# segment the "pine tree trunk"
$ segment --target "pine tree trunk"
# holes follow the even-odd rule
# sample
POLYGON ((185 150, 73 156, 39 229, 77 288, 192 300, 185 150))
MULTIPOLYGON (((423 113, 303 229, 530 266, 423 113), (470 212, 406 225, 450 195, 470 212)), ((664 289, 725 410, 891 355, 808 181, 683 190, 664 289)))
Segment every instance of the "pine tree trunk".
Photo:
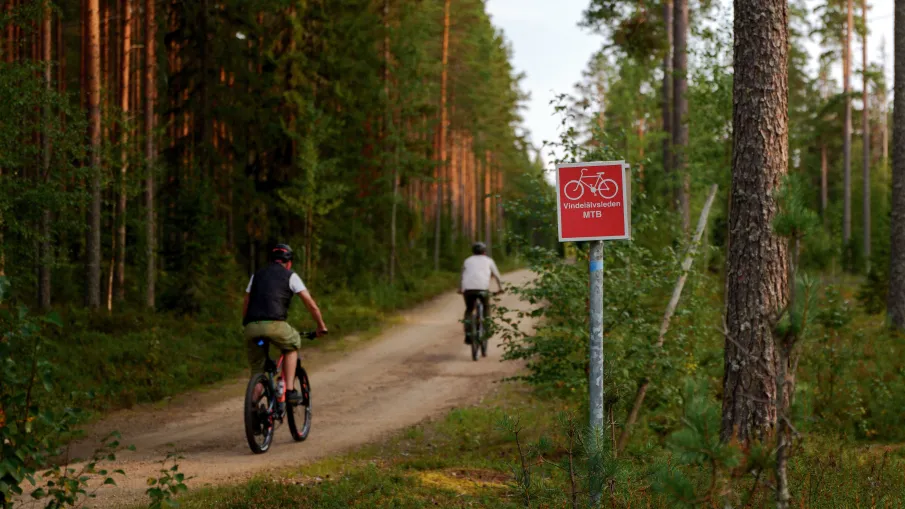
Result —
POLYGON ((210 7, 209 0, 200 0, 200 29, 199 40, 201 57, 200 86, 201 105, 200 116, 197 121, 196 128, 200 127, 200 146, 201 174, 208 180, 213 179, 212 136, 211 131, 212 119, 210 93, 210 77, 212 65, 210 44, 209 39, 211 31, 210 26, 210 7))
MULTIPOLYGON (((460 162, 458 157, 459 153, 457 149, 457 132, 451 128, 450 137, 450 146, 449 150, 450 156, 450 169, 451 179, 449 187, 450 220, 451 228, 451 245, 454 245, 460 231, 459 212, 458 208, 459 204, 459 198, 458 194, 460 186, 460 162)), ((453 107, 453 116, 455 116, 455 110, 453 107)))
POLYGON ((448 62, 450 22, 450 6, 451 0, 444 0, 444 10, 442 52, 441 93, 441 119, 439 133, 439 164, 437 169, 436 192, 435 240, 434 251, 434 270, 439 270, 440 264, 440 257, 443 202, 443 175, 447 160, 446 148, 448 123, 447 100, 448 62))
POLYGON ((387 143, 384 148, 387 153, 392 150, 395 156, 393 164, 392 177, 392 196, 390 230, 390 249, 388 265, 388 278, 391 285, 395 281, 396 248, 399 183, 398 156, 398 142, 395 138, 396 133, 392 125, 393 121, 392 117, 389 85, 390 81, 390 27, 389 20, 390 4, 389 0, 384 0, 383 6, 384 52, 384 98, 385 102, 384 109, 385 120, 384 125, 384 138, 386 139, 393 135, 393 150, 387 143))
POLYGON ((899 330, 905 330, 905 0, 896 0, 895 5, 894 32, 894 81, 892 178, 892 197, 890 227, 891 231, 889 287, 887 309, 888 317, 892 326, 899 330))
POLYGON ((155 47, 156 31, 155 0, 145 0, 145 36, 144 40, 145 60, 144 86, 145 98, 144 112, 145 132, 145 155, 146 171, 145 194, 146 222, 146 295, 145 302, 146 306, 153 309, 155 305, 156 295, 156 245, 155 180, 154 176, 155 170, 156 152, 154 140, 155 118, 156 80, 156 58, 155 47))
POLYGON ((673 131, 673 166, 677 179, 677 202, 682 221, 682 227, 686 237, 690 232, 690 175, 688 174, 686 153, 689 137, 687 121, 688 106, 687 93, 687 46, 689 13, 688 0, 674 0, 673 57, 673 96, 674 106, 672 127, 673 131))
MULTIPOLYGON (((663 71, 662 92, 662 113, 663 131, 665 135, 662 148, 663 154, 663 165, 664 171, 667 175, 671 172, 672 166, 671 144, 672 130, 672 69, 673 27, 673 6, 672 1, 664 1, 664 20, 666 31, 667 49, 662 63, 663 71)), ((671 179, 667 178, 667 182, 671 182, 671 179)))
POLYGON ((125 299, 125 276, 126 232, 127 174, 128 165, 130 94, 131 49, 132 9, 131 0, 122 0, 122 49, 120 82, 121 104, 122 114, 125 122, 121 127, 121 157, 120 184, 117 215, 118 219, 117 230, 117 246, 118 250, 116 268, 116 300, 122 303, 125 299))
MULTIPOLYGON (((116 266, 117 239, 116 230, 117 221, 116 204, 112 208, 110 220, 110 256, 109 269, 107 281, 106 304, 106 308, 108 312, 112 312, 114 285, 114 277, 116 266)), ((115 191, 111 191, 111 195, 115 195, 115 191)))
POLYGON ((88 0, 80 0, 80 51, 80 107, 87 109, 88 105, 88 83, 87 79, 88 70, 89 44, 88 40, 89 36, 88 21, 88 0))
POLYGON ((786 301, 788 292, 787 267, 787 246, 772 231, 772 222, 777 210, 774 193, 787 169, 788 153, 788 7, 787 0, 735 0, 733 114, 734 140, 727 283, 725 363, 721 436, 726 441, 734 436, 743 441, 762 437, 776 422, 775 352, 772 337, 772 321, 786 301))
MULTIPOLYGON (((863 161, 862 176, 863 184, 862 195, 863 233, 863 251, 865 267, 865 273, 870 272, 871 254, 871 205, 870 201, 871 191, 871 176, 870 165, 871 161, 869 100, 868 57, 868 32, 865 26, 862 43, 863 73, 863 88, 862 92, 863 112, 863 161)), ((865 24, 867 23, 867 0, 862 0, 862 11, 865 24)))
POLYGON ((455 138, 454 149, 458 154, 458 163, 460 176, 459 180, 458 203, 460 230, 462 236, 470 237, 468 230, 468 217, 466 208, 467 204, 466 197, 466 191, 467 173, 468 169, 466 147, 467 133, 463 131, 455 138))
POLYGON ((851 71, 851 42, 853 27, 853 0, 847 0, 847 23, 845 33, 843 67, 844 120, 843 159, 844 183, 843 238, 844 247, 847 253, 851 237, 852 212, 851 193, 851 138, 852 122, 850 77, 851 71))
POLYGON ((828 148, 826 144, 822 144, 820 149, 821 163, 821 213, 826 222, 826 216, 828 205, 828 148))
POLYGON ((483 233, 482 229, 483 225, 483 202, 480 200, 483 195, 482 189, 483 185, 483 176, 484 168, 482 158, 476 157, 475 158, 474 191, 475 223, 475 239, 478 240, 483 237, 483 233))
POLYGON ((91 308, 99 308, 101 304, 101 127, 100 104, 101 73, 100 60, 100 21, 99 0, 87 0, 87 9, 88 55, 86 59, 88 94, 90 157, 90 202, 88 226, 86 276, 86 305, 91 308))
POLYGON ((484 227, 484 242, 487 247, 487 252, 488 256, 493 256, 492 241, 492 213, 491 196, 492 190, 491 186, 492 176, 492 164, 490 151, 485 151, 485 163, 483 179, 483 191, 482 196, 484 227))
MULTIPOLYGON (((39 251, 39 283, 38 292, 40 309, 47 310, 51 305, 51 273, 53 261, 53 245, 50 238, 51 234, 51 216, 50 209, 45 207, 42 213, 41 222, 41 247, 39 251)), ((41 31, 43 48, 44 72, 45 87, 49 93, 52 89, 52 22, 52 10, 49 0, 45 0, 41 31)), ((42 135, 42 174, 40 179, 45 187, 49 183, 51 156, 51 149, 50 130, 52 110, 46 100, 43 110, 44 127, 42 135)))
MULTIPOLYGON (((889 128, 888 121, 889 117, 887 92, 885 86, 880 94, 882 107, 881 111, 882 117, 882 137, 881 141, 882 145, 881 149, 882 153, 881 162, 882 160, 883 175, 885 176, 889 166, 889 128)), ((886 68, 886 62, 883 62, 884 68, 886 68)))

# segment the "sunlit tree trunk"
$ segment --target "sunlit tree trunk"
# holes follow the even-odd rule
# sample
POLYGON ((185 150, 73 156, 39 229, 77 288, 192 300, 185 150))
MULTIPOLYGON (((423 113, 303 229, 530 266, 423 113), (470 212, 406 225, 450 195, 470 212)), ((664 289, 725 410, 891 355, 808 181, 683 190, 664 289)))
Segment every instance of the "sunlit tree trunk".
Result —
POLYGON ((488 255, 492 256, 493 252, 492 235, 492 210, 491 199, 492 187, 491 187, 493 168, 493 164, 490 151, 485 151, 483 183, 482 195, 481 196, 483 208, 484 230, 484 241, 487 247, 488 255))
POLYGON ((121 39, 122 45, 120 87, 120 102, 124 123, 121 127, 121 157, 120 184, 117 215, 118 219, 117 230, 117 248, 118 246, 115 289, 117 301, 121 302, 125 300, 125 272, 126 238, 127 173, 129 152, 130 88, 132 19, 132 9, 131 0, 122 0, 122 30, 121 39))
POLYGON ((448 122, 447 99, 448 71, 448 63, 450 20, 450 8, 451 0, 445 0, 444 5, 441 84, 441 117, 439 133, 439 163, 437 169, 436 189, 435 222, 434 269, 439 271, 442 228, 443 194, 443 176, 447 161, 447 136, 448 122))
POLYGON ((774 194, 787 170, 788 154, 788 0, 735 0, 734 43, 733 126, 734 141, 727 276, 726 325, 721 436, 725 441, 735 437, 744 442, 756 438, 764 438, 776 421, 776 391, 775 352, 772 336, 774 319, 787 301, 789 284, 786 270, 788 259, 786 243, 772 232, 772 222, 777 210, 774 194))
POLYGON ((155 39, 156 33, 155 0, 145 0, 145 36, 144 40, 145 60, 144 84, 145 102, 144 108, 146 176, 145 189, 146 229, 146 294, 145 302, 147 307, 154 308, 156 295, 156 244, 155 181, 154 175, 155 171, 156 153, 154 138, 155 123, 156 73, 155 39))
POLYGON ((90 164, 90 202, 88 228, 86 268, 86 304, 92 308, 99 308, 101 304, 101 182, 101 127, 100 104, 101 73, 100 62, 100 21, 99 0, 87 0, 87 23, 88 41, 87 74, 89 118, 90 164))

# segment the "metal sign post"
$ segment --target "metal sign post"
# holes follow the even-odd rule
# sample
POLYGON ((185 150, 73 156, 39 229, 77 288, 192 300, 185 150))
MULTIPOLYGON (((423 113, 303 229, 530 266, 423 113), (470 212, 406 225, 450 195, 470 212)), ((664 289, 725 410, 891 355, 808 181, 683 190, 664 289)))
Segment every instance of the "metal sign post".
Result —
MULTIPOLYGON (((591 241, 589 257, 589 315, 590 322, 589 355, 589 424, 595 449, 602 446, 604 433, 604 378, 603 323, 604 240, 630 239, 630 181, 627 164, 622 161, 575 163, 558 165, 556 169, 559 241, 591 241)), ((602 479, 593 479, 594 472, 599 473, 601 457, 591 458, 591 505, 595 507, 601 498, 602 479)))

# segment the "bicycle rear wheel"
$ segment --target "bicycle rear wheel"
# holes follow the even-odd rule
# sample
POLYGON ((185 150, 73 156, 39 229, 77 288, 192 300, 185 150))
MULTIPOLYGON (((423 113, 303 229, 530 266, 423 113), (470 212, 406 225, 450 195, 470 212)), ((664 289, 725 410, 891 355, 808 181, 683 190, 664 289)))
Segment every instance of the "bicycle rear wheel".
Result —
POLYGON ((487 356, 488 341, 489 339, 485 330, 485 327, 482 318, 481 323, 479 328, 480 338, 480 350, 482 358, 487 356))
POLYGON ((275 426, 273 416, 273 412, 276 402, 273 386, 267 376, 261 372, 252 375, 246 391, 244 411, 245 432, 249 447, 257 455, 268 451, 273 439, 275 426))
POLYGON ((480 344, 482 340, 481 336, 482 328, 481 323, 483 312, 483 307, 480 301, 476 303, 475 310, 471 317, 471 352, 473 361, 477 361, 479 354, 480 344))
POLYGON ((311 427, 310 385, 310 381, 306 372, 299 361, 296 370, 296 375, 293 387, 303 396, 302 402, 296 403, 287 402, 287 408, 288 424, 290 433, 294 440, 300 442, 305 440, 309 435, 311 427))

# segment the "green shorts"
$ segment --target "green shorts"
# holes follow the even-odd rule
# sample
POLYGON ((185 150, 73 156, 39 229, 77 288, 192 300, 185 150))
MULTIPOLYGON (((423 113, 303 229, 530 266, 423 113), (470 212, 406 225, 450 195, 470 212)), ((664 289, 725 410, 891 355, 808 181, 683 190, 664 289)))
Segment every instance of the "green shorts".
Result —
POLYGON ((266 322, 251 322, 244 327, 244 335, 246 342, 249 365, 254 371, 262 368, 266 358, 265 351, 252 340, 261 336, 269 338, 272 346, 280 349, 284 353, 298 350, 301 346, 301 339, 297 330, 284 321, 270 321, 266 322))

